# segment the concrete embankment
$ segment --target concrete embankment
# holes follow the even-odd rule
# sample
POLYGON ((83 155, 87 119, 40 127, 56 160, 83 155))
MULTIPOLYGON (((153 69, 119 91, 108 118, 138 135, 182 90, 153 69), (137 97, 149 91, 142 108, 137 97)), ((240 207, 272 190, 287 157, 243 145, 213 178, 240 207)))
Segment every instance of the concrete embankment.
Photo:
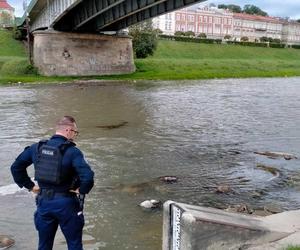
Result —
POLYGON ((169 201, 164 204, 163 246, 163 250, 171 249, 186 250, 195 250, 208 249, 212 250, 229 249, 250 249, 254 250, 263 249, 281 250, 291 245, 300 245, 300 223, 299 219, 300 214, 300 210, 289 211, 264 217, 254 216, 229 212, 218 209, 190 205, 169 201))

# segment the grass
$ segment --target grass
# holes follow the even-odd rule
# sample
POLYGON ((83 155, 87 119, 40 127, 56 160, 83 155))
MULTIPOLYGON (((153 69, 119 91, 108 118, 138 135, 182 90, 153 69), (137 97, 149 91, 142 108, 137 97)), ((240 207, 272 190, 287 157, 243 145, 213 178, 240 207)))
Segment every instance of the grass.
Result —
POLYGON ((154 56, 143 60, 140 59, 136 60, 137 72, 131 76, 138 78, 143 77, 154 79, 194 79, 217 78, 240 77, 252 77, 291 76, 300 75, 300 50, 290 49, 276 49, 270 48, 248 47, 232 45, 199 44, 182 42, 166 41, 160 41, 158 48, 154 56))
POLYGON ((26 54, 24 49, 23 44, 18 41, 13 39, 12 37, 12 33, 8 31, 2 30, 0 30, 0 56, 5 58, 6 57, 21 57, 26 58, 26 54))
POLYGON ((249 47, 232 45, 203 44, 160 40, 154 55, 145 59, 135 59, 136 70, 137 69, 135 73, 126 75, 112 76, 76 77, 46 77, 37 75, 29 65, 23 44, 12 39, 10 31, 0 31, 0 83, 25 82, 41 82, 68 81, 76 79, 93 79, 126 80, 147 80, 151 79, 156 80, 206 79, 213 78, 234 78, 257 77, 271 77, 300 76, 300 50, 294 49, 281 49, 271 48, 249 47))
POLYGON ((300 246, 289 246, 284 250, 300 250, 300 246))

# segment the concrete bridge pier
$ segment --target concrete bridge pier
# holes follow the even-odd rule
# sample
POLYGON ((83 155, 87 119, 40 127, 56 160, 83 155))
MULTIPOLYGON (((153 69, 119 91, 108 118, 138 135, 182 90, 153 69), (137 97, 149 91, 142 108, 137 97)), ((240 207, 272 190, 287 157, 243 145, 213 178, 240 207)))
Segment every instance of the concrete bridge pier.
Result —
POLYGON ((34 39, 33 44, 33 64, 39 69, 40 74, 48 76, 73 76, 110 75, 131 73, 135 71, 135 67, 133 58, 132 39, 128 36, 115 36, 95 34, 58 32, 53 30, 47 30, 45 31, 37 31, 33 32, 34 39))

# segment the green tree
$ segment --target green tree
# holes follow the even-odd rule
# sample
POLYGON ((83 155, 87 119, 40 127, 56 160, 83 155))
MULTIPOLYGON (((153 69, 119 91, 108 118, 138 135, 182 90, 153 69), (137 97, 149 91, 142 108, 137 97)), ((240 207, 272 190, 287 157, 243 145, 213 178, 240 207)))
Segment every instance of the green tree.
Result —
POLYGON ((143 22, 138 23, 129 27, 129 32, 133 31, 137 31, 138 29, 138 31, 149 32, 153 32, 154 28, 153 30, 153 24, 151 19, 149 19, 143 22))
POLYGON ((223 4, 219 4, 221 5, 218 5, 218 8, 222 9, 226 9, 230 10, 235 13, 241 13, 242 11, 241 7, 237 5, 231 4, 227 5, 223 4))
POLYGON ((248 14, 255 15, 267 16, 269 15, 258 7, 254 5, 248 4, 244 6, 243 11, 243 12, 248 14))
POLYGON ((227 34, 227 35, 224 36, 224 40, 230 40, 231 38, 231 36, 227 34))
POLYGON ((197 36, 202 39, 206 39, 207 37, 208 36, 204 33, 201 33, 197 36))
POLYGON ((268 37, 264 36, 259 38, 260 40, 260 42, 268 42, 268 37))
POLYGON ((21 30, 15 25, 13 28, 12 33, 13 38, 17 40, 23 40, 24 38, 24 36, 21 30))
POLYGON ((185 31, 185 36, 194 37, 195 35, 196 34, 192 31, 187 31, 186 33, 185 31))
POLYGON ((244 37, 241 37, 241 41, 244 42, 250 41, 248 40, 250 39, 246 36, 242 36, 244 37))
POLYGON ((157 34, 163 34, 163 31, 158 28, 156 29, 154 29, 153 32, 157 34))
POLYGON ((273 38, 273 43, 281 43, 281 40, 277 38, 275 38, 274 40, 273 38))
POLYGON ((150 55, 154 55, 153 54, 157 46, 157 34, 155 30, 153 29, 151 20, 147 20, 147 21, 129 27, 129 35, 132 36, 133 49, 137 58, 145 58, 150 55))
POLYGON ((177 31, 173 34, 176 36, 184 36, 185 34, 186 33, 181 31, 177 31))

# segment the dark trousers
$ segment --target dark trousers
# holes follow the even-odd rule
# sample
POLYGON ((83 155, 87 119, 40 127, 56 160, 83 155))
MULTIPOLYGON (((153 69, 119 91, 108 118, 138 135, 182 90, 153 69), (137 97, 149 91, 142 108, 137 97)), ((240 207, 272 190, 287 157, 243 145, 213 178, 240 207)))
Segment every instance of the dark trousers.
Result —
POLYGON ((50 199, 41 196, 37 196, 37 209, 34 215, 34 219, 35 225, 39 235, 39 243, 38 250, 52 250, 55 236, 59 224, 61 230, 65 237, 67 242, 68 250, 83 250, 82 241, 82 231, 84 224, 84 218, 82 213, 80 213, 79 204, 76 197, 55 197, 55 196, 50 199))

